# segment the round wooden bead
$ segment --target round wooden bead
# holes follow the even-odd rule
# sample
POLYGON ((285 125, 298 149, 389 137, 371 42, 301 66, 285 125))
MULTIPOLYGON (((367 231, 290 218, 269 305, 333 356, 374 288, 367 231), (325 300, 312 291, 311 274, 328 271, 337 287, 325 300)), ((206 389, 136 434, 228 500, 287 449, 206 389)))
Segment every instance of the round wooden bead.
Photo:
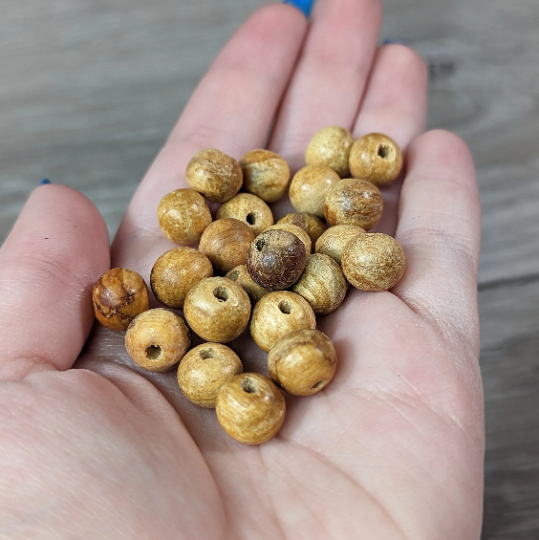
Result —
POLYGON ((126 350, 133 361, 142 368, 154 372, 162 372, 169 369, 179 362, 191 345, 191 336, 190 331, 183 318, 173 312, 163 308, 158 308, 143 312, 132 321, 127 330, 125 338, 126 350))
POLYGON ((251 312, 251 305, 249 297, 243 288, 231 280, 221 277, 210 277, 202 280, 188 292, 184 305, 184 316, 191 329, 204 340, 221 343, 227 343, 238 337, 248 324, 251 312))
POLYGON ((334 347, 330 339, 324 334, 316 330, 305 329, 292 332, 281 338, 268 353, 268 366, 271 377, 280 387, 290 394, 297 396, 307 396, 315 394, 327 386, 334 376, 338 364, 334 347))
POLYGON ((206 228, 212 221, 210 211, 204 198, 196 191, 192 189, 178 189, 164 196, 159 203, 157 213, 159 224, 164 235, 173 242, 179 244, 193 244, 199 241, 202 234, 206 228))
POLYGON ((187 167, 186 174, 186 180, 190 187, 201 193, 209 200, 213 202, 222 203, 232 198, 241 188, 243 181, 243 175, 242 170, 238 162, 231 157, 220 151, 215 149, 206 149, 199 152, 192 158, 187 167))
POLYGON ((326 197, 324 207, 324 211, 327 222, 331 226, 345 224, 355 225, 367 230, 371 229, 379 220, 382 214, 383 208, 383 201, 382 196, 378 188, 373 184, 364 180, 354 179, 343 179, 330 189, 326 197))
POLYGON ((314 215, 302 212, 294 212, 288 214, 279 220, 276 224, 292 224, 298 226, 306 231, 309 235, 313 244, 314 244, 319 237, 326 229, 326 228, 322 221, 314 215))
POLYGON ((312 248, 312 242, 307 232, 303 229, 297 226, 290 223, 280 223, 267 228, 266 230, 284 230, 290 232, 295 235, 301 240, 305 247, 306 256, 310 255, 312 248))
POLYGON ((329 167, 322 165, 308 165, 297 172, 292 179, 289 190, 289 196, 292 204, 296 211, 310 213, 320 218, 324 218, 324 200, 327 193, 332 186, 341 180, 339 175, 329 167))
POLYGON ((290 170, 288 164, 282 157, 275 153, 265 150, 254 150, 244 155, 239 161, 243 171, 244 187, 245 191, 254 194, 269 203, 277 202, 285 193, 290 177, 290 170))
POLYGON ((244 373, 236 376, 230 381, 224 384, 219 391, 216 401, 216 412, 219 423, 228 435, 243 444, 254 445, 262 444, 270 439, 278 432, 284 420, 286 408, 285 400, 280 390, 268 377, 255 373, 244 373))
POLYGON ((187 247, 180 247, 169 250, 159 257, 154 264, 150 276, 150 284, 156 298, 160 302, 170 308, 177 309, 182 309, 188 291, 198 282, 202 279, 213 276, 213 269, 210 260, 202 253, 195 249, 187 247))
POLYGON ((304 245, 298 237, 288 231, 280 230, 271 230, 261 233, 251 244, 247 257, 247 269, 253 280, 261 286, 269 290, 277 290, 289 288, 300 276, 305 266, 306 256, 304 245))
POLYGON ((110 330, 119 331, 125 331, 133 319, 142 312, 149 309, 149 298, 147 285, 141 276, 134 271, 123 268, 114 268, 102 274, 93 287, 92 296, 95 316, 99 322, 110 330))
POLYGON ((226 278, 235 282, 243 288, 247 293, 251 300, 252 304, 256 304, 262 297, 270 292, 270 291, 262 287, 255 282, 248 273, 246 265, 240 265, 229 271, 225 276, 226 278))
POLYGON ((297 329, 314 329, 316 325, 316 317, 309 303, 303 297, 289 291, 276 291, 264 296, 254 307, 250 324, 250 333, 257 345, 267 353, 281 337, 297 329))
POLYGON ((204 343, 190 350, 182 359, 178 368, 177 376, 179 387, 187 398, 196 405, 208 408, 214 408, 217 394, 222 385, 231 380, 234 376, 243 372, 243 366, 239 357, 227 346, 217 343, 204 343))
POLYGON ((227 218, 215 221, 205 230, 201 238, 199 246, 200 251, 208 257, 217 273, 226 273, 237 265, 245 264, 250 246, 255 237, 251 229, 247 224, 232 218, 227 218))
POLYGON ((342 255, 342 269, 346 278, 355 288, 365 291, 385 291, 396 285, 403 275, 405 268, 405 258, 403 249, 395 239, 383 233, 365 233, 357 236, 350 240, 346 245, 342 255))
POLYGON ((337 226, 330 227, 320 236, 315 245, 315 252, 328 255, 340 265, 341 263, 342 251, 350 239, 366 231, 362 228, 354 225, 335 225, 337 226))
POLYGON ((353 145, 350 152, 350 158, 349 163, 352 176, 362 179, 367 180, 380 187, 385 187, 391 184, 398 176, 401 170, 403 161, 401 152, 397 144, 390 138, 384 135, 376 133, 372 133, 364 136, 357 140, 353 145))
POLYGON ((273 213, 267 204, 257 196, 247 193, 240 193, 219 207, 216 215, 217 219, 232 218, 236 219, 248 225, 256 236, 269 227, 274 223, 273 213))
POLYGON ((352 134, 347 130, 343 128, 335 126, 330 126, 321 129, 315 134, 309 143, 305 155, 305 161, 307 165, 324 165, 330 167, 341 177, 346 177, 349 173, 349 162, 350 150, 354 142, 352 134))
POLYGON ((298 281, 292 286, 292 291, 298 294, 308 301, 315 314, 322 315, 328 314, 335 310, 342 302, 346 296, 347 284, 340 267, 332 258, 327 255, 316 253, 308 257, 305 269, 298 281))

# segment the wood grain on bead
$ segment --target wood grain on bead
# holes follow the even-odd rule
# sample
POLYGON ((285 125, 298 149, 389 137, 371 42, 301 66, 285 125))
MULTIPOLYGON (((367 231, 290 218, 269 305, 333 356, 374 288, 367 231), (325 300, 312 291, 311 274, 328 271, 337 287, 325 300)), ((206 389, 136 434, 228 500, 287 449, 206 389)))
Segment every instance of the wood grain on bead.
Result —
POLYGON ((256 236, 275 223, 272 212, 268 205, 261 199, 254 195, 247 193, 240 193, 221 205, 218 210, 216 215, 217 219, 232 218, 236 219, 248 225, 256 236))
POLYGON ((339 175, 332 168, 322 165, 308 165, 297 172, 294 176, 290 184, 289 195, 292 205, 296 211, 310 213, 320 218, 324 218, 324 202, 326 194, 333 185, 340 181, 339 175))
POLYGON ((313 310, 307 301, 298 294, 288 291, 276 291, 265 296, 254 306, 250 324, 250 334, 258 346, 267 353, 281 337, 295 330, 302 329, 316 329, 316 318, 313 310))
POLYGON ((247 269, 253 280, 263 287, 269 290, 281 290, 290 287, 300 276, 305 266, 306 257, 305 246, 297 236, 285 230, 277 229, 263 232, 251 244, 247 257, 247 269))
POLYGON ((243 366, 239 357, 228 347, 222 344, 207 342, 192 349, 183 357, 178 368, 177 377, 179 386, 183 393, 190 401, 199 406, 209 408, 214 408, 217 394, 222 385, 231 380, 234 376, 243 372, 243 366))
POLYGON ((187 247, 179 247, 166 252, 157 259, 152 269, 150 277, 150 284, 156 298, 160 302, 170 308, 177 309, 182 309, 188 291, 202 279, 213 276, 213 269, 210 260, 202 253, 195 249, 187 247))
POLYGON ((314 135, 308 145, 305 155, 305 161, 307 165, 323 165, 331 168, 341 177, 346 177, 349 173, 349 162, 350 150, 354 142, 354 138, 350 132, 343 128, 335 126, 330 126, 321 129, 314 135))
POLYGON ((238 265, 245 264, 250 246, 255 236, 248 224, 232 218, 227 218, 215 221, 205 230, 200 240, 199 248, 202 253, 208 257, 212 264, 216 273, 224 274, 238 265))
POLYGON ((324 213, 327 221, 330 226, 345 224, 355 225, 367 230, 375 226, 381 217, 383 209, 383 199, 379 189, 373 184, 367 181, 356 179, 343 179, 332 187, 326 196, 324 207, 324 213))
POLYGON ((133 361, 142 368, 154 372, 160 372, 167 371, 180 361, 191 345, 191 333, 186 323, 182 317, 172 311, 162 308, 158 308, 143 312, 132 321, 127 330, 125 338, 126 350, 133 361))
POLYGON ((342 254, 342 269, 346 278, 355 288, 365 291, 384 291, 390 289, 398 283, 404 273, 405 267, 405 258, 403 249, 395 239, 383 233, 365 233, 355 237, 348 242, 342 254))
POLYGON ((221 343, 227 343, 239 336, 248 325, 251 312, 251 303, 249 297, 243 288, 235 282, 223 277, 214 277, 201 280, 188 292, 184 305, 184 316, 191 329, 204 340, 221 343))
POLYGON ((330 339, 324 334, 316 330, 306 329, 292 332, 282 337, 269 352, 268 359, 268 366, 271 377, 280 387, 290 394, 298 396, 309 396, 319 392, 327 386, 334 376, 337 365, 336 352, 330 339))
POLYGON ((380 187, 385 187, 390 185, 398 176, 401 170, 403 161, 401 152, 397 144, 390 137, 377 133, 373 133, 364 136, 357 140, 353 145, 350 152, 350 159, 349 163, 352 176, 362 179, 367 180, 380 187))
POLYGON ((92 296, 95 316, 100 323, 109 329, 115 331, 125 331, 133 319, 144 311, 149 309, 149 299, 148 288, 143 278, 136 272, 123 268, 114 268, 102 274, 93 287, 92 296))
POLYGON ((164 235, 170 240, 175 243, 188 245, 197 243, 205 229, 212 221, 210 211, 204 198, 196 191, 192 189, 178 189, 164 196, 159 203, 157 213, 159 224, 164 235))
POLYGON ((227 201, 233 197, 241 188, 243 181, 243 175, 242 170, 239 164, 236 160, 220 151, 215 149, 206 149, 199 152, 192 158, 187 167, 186 174, 186 180, 190 187, 204 195, 209 200, 213 202, 222 203, 227 201))
POLYGON ((225 277, 235 282, 245 290, 250 298, 253 305, 257 303, 262 297, 270 292, 270 291, 262 287, 255 282, 248 273, 246 265, 241 265, 234 268, 227 273, 225 277))
POLYGON ((347 289, 347 283, 340 267, 332 258, 324 254, 315 253, 309 256, 307 260, 304 272, 299 279, 293 286, 291 290, 305 299, 313 309, 314 313, 318 315, 325 315, 334 311, 343 301, 346 295, 347 289))
POLYGON ((362 228, 354 225, 335 225, 337 226, 330 227, 320 236, 315 245, 315 252, 328 255, 340 265, 341 263, 342 251, 350 239, 366 231, 362 228))
POLYGON ((255 373, 245 373, 236 376, 230 381, 224 384, 219 391, 216 401, 216 412, 219 423, 227 434, 239 442, 250 445, 262 444, 270 439, 278 432, 284 420, 286 409, 285 400, 280 390, 268 377, 255 373))
POLYGON ((277 222, 277 224, 285 224, 289 223, 297 226, 305 230, 309 235, 313 244, 315 243, 320 236, 326 229, 326 227, 322 221, 314 215, 302 212, 294 212, 286 215, 277 222))
POLYGON ((290 223, 280 223, 267 228, 266 230, 284 230, 290 232, 295 235, 301 240, 305 247, 306 256, 310 255, 312 250, 312 242, 306 230, 299 227, 290 223))
POLYGON ((286 191, 290 177, 290 170, 288 164, 282 157, 275 153, 265 150, 254 150, 244 155, 240 160, 240 165, 243 171, 244 190, 251 193, 272 204, 282 198, 286 191))

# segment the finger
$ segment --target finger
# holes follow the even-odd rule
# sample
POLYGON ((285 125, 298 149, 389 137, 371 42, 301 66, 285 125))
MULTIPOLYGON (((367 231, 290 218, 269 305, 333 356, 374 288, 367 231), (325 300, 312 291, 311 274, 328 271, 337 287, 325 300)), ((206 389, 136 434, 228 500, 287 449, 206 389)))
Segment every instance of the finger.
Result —
POLYGON ((92 285, 103 272, 110 268, 110 257, 108 233, 105 223, 94 205, 82 194, 66 187, 52 185, 38 188, 32 193, 10 235, 0 250, 0 296, 1 300, 0 321, 0 380, 19 380, 35 370, 64 370, 71 367, 84 344, 94 320, 91 296, 92 285))

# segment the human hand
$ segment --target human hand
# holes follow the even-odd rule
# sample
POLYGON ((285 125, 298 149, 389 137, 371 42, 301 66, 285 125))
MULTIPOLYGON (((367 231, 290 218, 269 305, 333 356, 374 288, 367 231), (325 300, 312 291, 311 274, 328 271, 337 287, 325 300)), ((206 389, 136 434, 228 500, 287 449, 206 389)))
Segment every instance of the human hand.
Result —
MULTIPOLYGON (((105 224, 93 205, 80 194, 60 186, 43 186, 34 192, 0 253, 0 498, 0 539, 104 538, 171 539, 429 539, 479 539, 482 501, 483 411, 479 369, 476 291, 480 211, 472 161, 465 144, 446 132, 423 133, 426 111, 426 69, 416 54, 399 45, 375 50, 382 10, 377 0, 318 0, 310 28, 295 8, 275 5, 260 9, 232 38, 197 89, 180 120, 130 203, 110 252, 105 224), (310 135, 326 124, 352 128, 355 136, 374 131, 390 134, 408 154, 405 182, 385 192, 385 212, 377 229, 395 235, 405 250, 408 270, 392 292, 368 293, 350 290, 344 304, 332 315, 319 319, 319 328, 333 338, 339 358, 338 372, 328 389, 310 398, 289 398, 286 421, 275 439, 259 447, 242 447, 219 429, 214 412, 193 406, 180 394, 174 371, 163 374, 140 373, 126 355, 123 336, 97 327, 81 353, 93 323, 90 290, 97 277, 112 265, 135 269, 147 279, 154 260, 173 245, 160 234, 155 208, 163 194, 183 186, 186 163, 200 148, 215 147, 237 158, 252 148, 263 147, 273 118, 277 117, 268 145, 298 169, 310 135)), ((265 371, 263 353, 241 338, 232 344, 244 361, 245 371, 265 371)))

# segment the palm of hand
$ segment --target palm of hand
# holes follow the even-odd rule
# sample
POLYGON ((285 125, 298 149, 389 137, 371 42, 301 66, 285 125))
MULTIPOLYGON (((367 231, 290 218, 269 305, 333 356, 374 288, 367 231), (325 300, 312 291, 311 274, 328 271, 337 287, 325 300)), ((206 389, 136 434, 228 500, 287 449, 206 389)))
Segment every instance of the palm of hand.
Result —
MULTIPOLYGON (((338 311, 320 320, 319 327, 334 339, 340 361, 336 378, 324 393, 308 399, 287 399, 287 420, 276 438, 261 447, 242 447, 219 429, 213 411, 198 409, 182 398, 173 373, 151 375, 134 372, 123 347, 123 337, 98 328, 73 369, 66 371, 76 357, 90 325, 88 286, 108 266, 103 227, 89 203, 67 189, 49 186, 37 191, 25 212, 31 214, 51 198, 65 199, 64 211, 88 239, 83 262, 73 262, 80 254, 69 244, 69 288, 79 291, 82 324, 60 310, 54 316, 72 332, 53 334, 50 347, 35 346, 31 336, 25 346, 34 353, 10 351, 1 365, 3 379, 23 382, 1 384, 0 535, 11 538, 314 538, 475 538, 479 533, 481 504, 482 418, 481 392, 477 364, 477 326, 474 295, 477 249, 477 208, 472 167, 464 145, 445 133, 425 135, 412 144, 408 153, 408 171, 400 202, 397 237, 407 251, 408 267, 403 281, 390 293, 351 293, 338 311), (438 218, 437 202, 451 209, 438 218)), ((153 166, 129 208, 112 250, 114 262, 148 274, 154 259, 170 245, 153 232, 154 210, 162 194, 178 187, 179 161, 185 161, 201 146, 219 146, 219 133, 208 133, 200 103, 206 103, 218 81, 226 88, 226 58, 244 58, 236 67, 242 73, 254 52, 237 52, 262 31, 268 42, 256 44, 282 74, 279 95, 270 98, 267 89, 248 99, 269 101, 267 117, 254 119, 250 134, 262 139, 288 78, 281 64, 293 65, 289 52, 298 50, 302 35, 291 37, 287 29, 304 30, 304 23, 292 9, 275 5, 256 15, 232 40, 196 93, 169 142, 153 166), (267 28, 277 20, 282 29, 267 28)), ((362 53, 374 65, 354 131, 373 130, 369 106, 381 108, 379 88, 397 54, 407 59, 418 74, 413 78, 407 65, 396 110, 414 109, 418 113, 395 124, 394 116, 381 120, 379 130, 393 135, 404 147, 422 127, 424 103, 421 65, 407 51, 391 47, 383 54, 362 53)), ((288 132, 321 29, 344 14, 344 2, 321 2, 300 62, 288 90, 269 144, 294 162, 302 149, 288 132)), ((242 338, 233 343, 248 370, 264 371, 262 352, 242 338)), ((0 255, 8 262, 21 252, 21 233, 35 230, 22 219, 0 255)), ((351 126, 354 115, 342 103, 328 116, 351 126)), ((394 234, 396 211, 389 204, 381 228, 394 234)), ((353 14, 377 18, 377 7, 355 4, 353 14)), ((248 138, 236 143, 246 151, 254 145, 248 138)), ((5 325, 0 341, 6 344, 9 329, 5 325)), ((51 297, 67 297, 66 292, 51 291, 51 297)), ((46 223, 61 230, 61 220, 46 223)), ((218 128, 228 118, 214 118, 218 128)), ((44 257, 27 265, 43 264, 44 257)), ((391 77, 400 77, 396 65, 391 77)), ((306 125, 318 121, 300 118, 306 125)), ((52 274, 48 265, 41 276, 52 274)))

